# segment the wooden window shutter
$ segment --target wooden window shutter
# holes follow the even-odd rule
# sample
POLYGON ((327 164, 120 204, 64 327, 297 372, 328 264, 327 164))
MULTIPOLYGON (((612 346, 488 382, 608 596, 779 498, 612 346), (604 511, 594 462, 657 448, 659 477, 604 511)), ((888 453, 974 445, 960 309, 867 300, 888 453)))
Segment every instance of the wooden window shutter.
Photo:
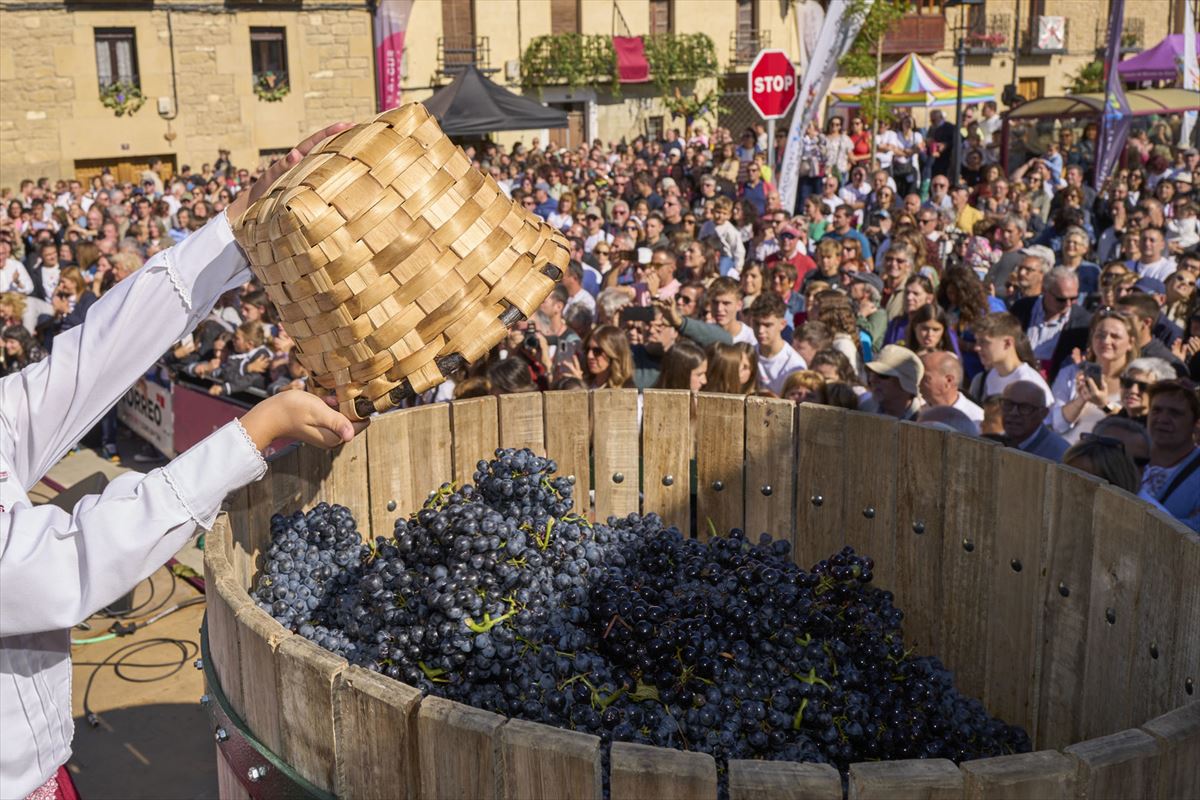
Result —
POLYGON ((579 7, 578 0, 551 0, 551 34, 579 33, 579 7))
POLYGON ((474 31, 471 0, 442 0, 442 13, 443 35, 447 45, 458 48, 473 46, 475 36, 474 31))
POLYGON ((667 34, 671 32, 670 5, 670 0, 650 0, 649 5, 649 33, 652 35, 667 34))

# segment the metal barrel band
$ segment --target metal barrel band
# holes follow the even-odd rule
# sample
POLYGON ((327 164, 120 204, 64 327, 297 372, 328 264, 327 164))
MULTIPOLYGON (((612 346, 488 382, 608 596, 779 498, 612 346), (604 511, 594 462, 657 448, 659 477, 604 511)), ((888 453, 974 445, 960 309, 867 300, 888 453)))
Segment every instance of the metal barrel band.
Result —
POLYGON ((202 664, 209 700, 204 706, 214 731, 223 730, 226 735, 217 748, 221 756, 232 770, 240 785, 256 800, 335 800, 335 795, 319 788, 300 775, 278 755, 258 740, 246 724, 230 705, 214 669, 209 646, 206 615, 202 624, 200 641, 202 664))

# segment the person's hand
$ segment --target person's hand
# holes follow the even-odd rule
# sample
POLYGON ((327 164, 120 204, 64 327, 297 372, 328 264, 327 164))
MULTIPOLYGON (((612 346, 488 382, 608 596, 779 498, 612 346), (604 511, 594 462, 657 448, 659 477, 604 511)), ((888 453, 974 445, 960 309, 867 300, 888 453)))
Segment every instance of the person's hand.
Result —
POLYGON ((536 350, 525 348, 529 351, 529 355, 538 361, 548 372, 551 368, 551 361, 549 353, 549 344, 547 338, 542 332, 535 329, 533 333, 534 337, 537 342, 537 346, 536 350))
POLYGON ((61 294, 57 292, 52 296, 51 305, 56 314, 65 315, 69 313, 69 300, 61 294))
POLYGON ((1102 375, 1099 385, 1084 373, 1081 369, 1075 377, 1077 396, 1100 408, 1107 406, 1108 402, 1107 382, 1102 375))
POLYGON ((669 301, 657 299, 653 301, 653 306, 660 310, 663 316, 664 321, 673 328, 677 329, 681 327, 683 323, 683 317, 674 303, 669 301))
POLYGON ((251 373, 262 374, 269 370, 271 363, 270 357, 264 354, 252 359, 246 366, 246 371, 251 373))
POLYGON ((209 388, 208 393, 211 396, 220 396, 223 390, 220 384, 214 384, 209 388))
POLYGON ((1188 338, 1186 342, 1181 338, 1175 340, 1171 346, 1172 353, 1178 358, 1183 361, 1187 361, 1200 352, 1200 336, 1193 336, 1188 338))
POLYGON ((289 438, 324 448, 331 448, 350 441, 369 425, 367 420, 353 422, 335 409, 336 400, 332 397, 321 398, 304 391, 285 391, 265 399, 256 405, 241 418, 241 423, 257 448, 262 452, 276 439, 289 438))
POLYGON ((274 182, 299 162, 313 149, 328 138, 353 126, 351 122, 337 122, 311 135, 281 158, 276 160, 250 188, 238 192, 236 197, 225 210, 231 224, 235 224, 245 213, 253 202, 265 194, 274 182))
POLYGON ((560 377, 571 377, 583 380, 583 371, 581 367, 578 355, 577 354, 568 359, 560 363, 558 370, 560 377))

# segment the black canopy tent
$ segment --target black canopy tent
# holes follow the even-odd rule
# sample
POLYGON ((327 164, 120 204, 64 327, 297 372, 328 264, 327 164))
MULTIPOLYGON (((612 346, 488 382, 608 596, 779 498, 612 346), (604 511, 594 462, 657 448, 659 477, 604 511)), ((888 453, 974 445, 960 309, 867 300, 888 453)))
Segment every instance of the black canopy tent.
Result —
POLYGON ((437 118, 444 132, 450 137, 480 137, 493 132, 502 131, 568 127, 567 112, 543 106, 534 100, 514 93, 488 79, 474 65, 467 65, 451 84, 439 90, 423 103, 429 112, 437 118))

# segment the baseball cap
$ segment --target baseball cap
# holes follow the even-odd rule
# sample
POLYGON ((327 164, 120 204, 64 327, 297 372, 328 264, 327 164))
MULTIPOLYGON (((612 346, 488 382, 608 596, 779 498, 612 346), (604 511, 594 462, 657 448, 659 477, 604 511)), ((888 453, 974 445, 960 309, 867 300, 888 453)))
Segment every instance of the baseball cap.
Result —
POLYGON ((1195 148, 1189 148, 1184 151, 1183 155, 1187 157, 1191 157, 1193 156, 1200 155, 1200 151, 1195 148))
POLYGON ((1149 277, 1143 277, 1136 281, 1133 288, 1137 291, 1150 294, 1166 294, 1166 287, 1164 282, 1155 278, 1149 277))
POLYGON ((603 213, 599 206, 593 205, 587 208, 585 212, 585 217, 595 217, 603 220, 603 213))
POLYGON ((798 229, 793 225, 789 223, 781 226, 778 232, 779 236, 789 235, 793 237, 799 237, 800 234, 798 229))
POLYGON ((872 286, 878 291, 882 293, 884 287, 882 279, 873 272, 865 271, 850 273, 850 278, 852 282, 865 283, 872 286))
POLYGON ((919 386, 924 374, 924 364, 914 352, 903 346, 892 344, 884 347, 879 353, 878 358, 865 364, 866 368, 877 374, 897 378, 906 393, 916 396, 919 392, 919 386))

